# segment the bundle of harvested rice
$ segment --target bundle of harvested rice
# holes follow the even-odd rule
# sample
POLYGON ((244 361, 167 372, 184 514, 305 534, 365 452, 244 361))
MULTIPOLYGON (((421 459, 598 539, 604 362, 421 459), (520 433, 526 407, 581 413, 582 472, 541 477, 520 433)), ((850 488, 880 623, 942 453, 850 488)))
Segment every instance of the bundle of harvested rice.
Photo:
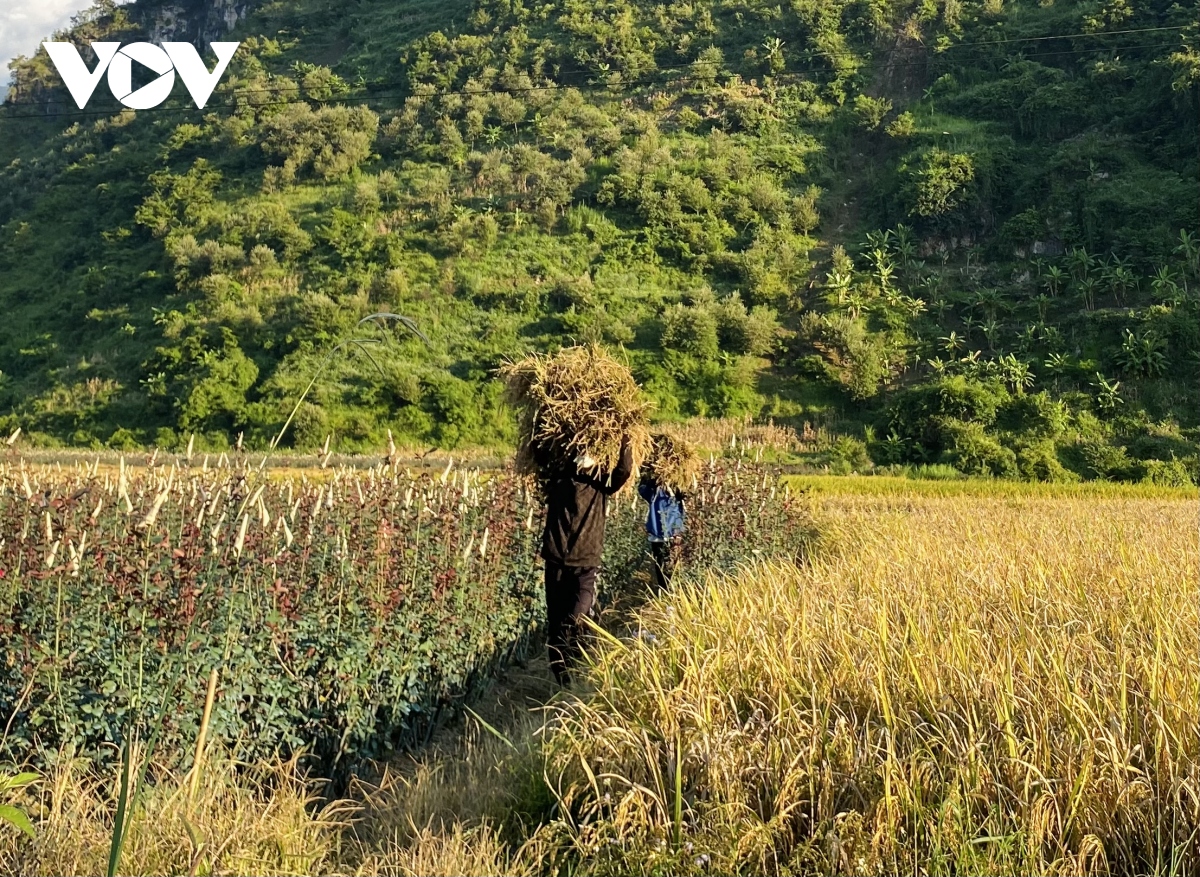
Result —
POLYGON ((655 433, 652 438, 652 448, 645 465, 645 474, 657 484, 677 492, 687 492, 693 488, 695 480, 700 474, 702 460, 691 444, 679 437, 666 433, 655 433))
POLYGON ((506 400, 520 410, 520 434, 516 465, 520 472, 541 474, 537 459, 549 460, 553 466, 565 466, 580 457, 591 457, 602 471, 611 471, 619 461, 622 436, 629 436, 635 466, 640 465, 651 448, 646 416, 648 405, 628 368, 596 345, 568 347, 551 356, 533 354, 519 361, 505 363, 498 371, 506 387, 506 400))

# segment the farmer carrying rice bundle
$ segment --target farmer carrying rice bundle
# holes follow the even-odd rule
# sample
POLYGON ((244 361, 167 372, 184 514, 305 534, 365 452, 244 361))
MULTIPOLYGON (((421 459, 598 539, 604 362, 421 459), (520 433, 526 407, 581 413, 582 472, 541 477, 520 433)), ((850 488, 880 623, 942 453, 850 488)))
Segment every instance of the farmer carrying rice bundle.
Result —
POLYGON ((693 448, 683 440, 665 433, 654 434, 651 453, 646 463, 638 488, 639 494, 649 505, 645 526, 648 534, 655 590, 662 593, 668 586, 685 525, 684 516, 684 503, 686 492, 691 489, 700 469, 700 459, 693 448))
POLYGON ((553 356, 533 355, 500 368, 508 401, 521 409, 517 471, 536 475, 547 509, 541 552, 545 564, 548 648, 551 668, 560 685, 570 684, 570 666, 579 658, 582 620, 593 613, 603 546, 607 500, 627 483, 633 471, 649 451, 650 437, 646 423, 646 404, 629 370, 595 346, 565 348, 553 356))

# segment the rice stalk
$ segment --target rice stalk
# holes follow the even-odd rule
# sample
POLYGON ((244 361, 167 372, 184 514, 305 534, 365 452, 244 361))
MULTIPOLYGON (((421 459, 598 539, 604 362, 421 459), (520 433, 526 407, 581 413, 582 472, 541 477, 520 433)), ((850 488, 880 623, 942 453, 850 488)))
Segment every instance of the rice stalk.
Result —
POLYGON ((596 345, 564 348, 554 355, 532 354, 519 361, 507 362, 497 371, 505 386, 505 399, 519 410, 519 436, 516 468, 523 474, 543 474, 544 466, 569 467, 577 458, 590 457, 603 471, 611 471, 619 461, 622 440, 628 438, 635 466, 640 466, 651 449, 646 417, 649 406, 628 368, 596 345))

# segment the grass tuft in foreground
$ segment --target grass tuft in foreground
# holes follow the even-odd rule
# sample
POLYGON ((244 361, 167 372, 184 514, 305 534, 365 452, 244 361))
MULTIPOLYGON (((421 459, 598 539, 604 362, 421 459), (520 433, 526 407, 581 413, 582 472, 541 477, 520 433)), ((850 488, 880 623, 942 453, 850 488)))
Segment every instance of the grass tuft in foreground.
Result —
MULTIPOLYGON (((250 768, 217 758, 210 759, 193 792, 189 775, 148 771, 146 790, 128 828, 119 873, 146 874, 325 874, 338 858, 348 810, 341 806, 328 807, 313 815, 314 789, 301 780, 294 761, 250 768)), ((65 761, 48 774, 27 806, 36 826, 36 839, 28 841, 0 833, 0 873, 31 875, 105 874, 117 796, 117 773, 102 775, 85 763, 65 761)))

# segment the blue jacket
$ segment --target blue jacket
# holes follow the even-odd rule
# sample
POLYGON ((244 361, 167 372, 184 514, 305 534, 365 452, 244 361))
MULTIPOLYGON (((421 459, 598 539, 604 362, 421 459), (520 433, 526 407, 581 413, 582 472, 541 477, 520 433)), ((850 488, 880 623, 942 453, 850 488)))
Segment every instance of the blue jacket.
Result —
POLYGON ((684 513, 682 496, 677 496, 667 489, 642 480, 637 489, 642 499, 648 502, 649 508, 645 525, 650 541, 655 542, 667 541, 684 531, 684 513))

